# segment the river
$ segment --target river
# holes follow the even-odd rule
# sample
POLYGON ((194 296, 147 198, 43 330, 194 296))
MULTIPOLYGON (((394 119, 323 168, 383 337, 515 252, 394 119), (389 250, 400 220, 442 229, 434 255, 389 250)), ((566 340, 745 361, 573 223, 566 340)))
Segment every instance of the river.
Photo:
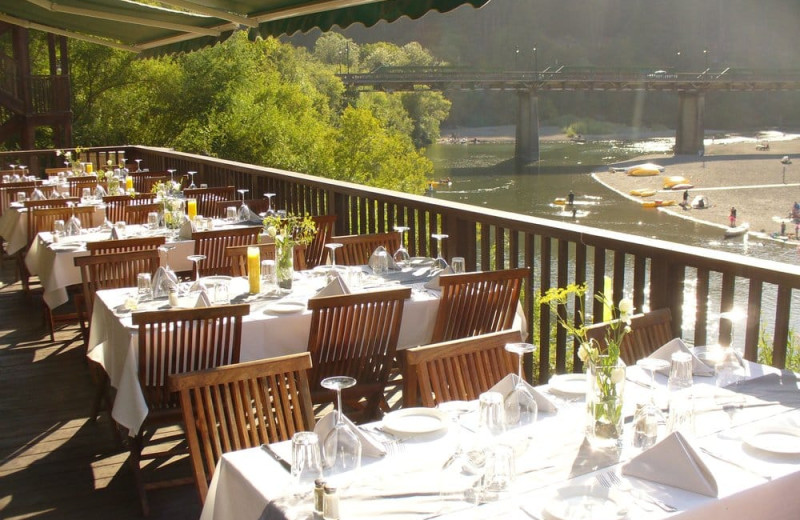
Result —
MULTIPOLYGON (((542 141, 540 145, 540 162, 532 166, 520 166, 513 159, 514 143, 434 144, 428 148, 426 154, 433 161, 436 179, 451 178, 452 185, 438 187, 429 195, 438 199, 455 201, 555 220, 575 222, 585 225, 685 244, 796 264, 799 258, 795 248, 769 241, 749 239, 722 241, 719 229, 642 207, 627 200, 592 179, 590 172, 608 169, 608 164, 635 158, 644 154, 669 151, 674 143, 673 139, 658 138, 627 141, 594 141, 585 143, 542 141), (556 197, 566 197, 571 190, 575 194, 579 217, 573 221, 572 213, 553 203, 556 197)), ((766 288, 764 297, 763 318, 771 331, 775 304, 766 288)), ((746 309, 746 285, 737 284, 736 307, 746 309)), ((686 302, 693 302, 694 280, 688 278, 684 289, 686 302)), ((693 323, 694 308, 684 308, 684 323, 693 323)), ((744 329, 734 328, 734 343, 740 348, 744 329)), ((793 314, 791 327, 800 331, 800 316, 793 314)), ((710 312, 708 330, 714 330, 713 321, 719 318, 710 312)), ((796 310, 800 305, 800 299, 794 297, 792 305, 796 310)), ((692 330, 684 330, 684 338, 691 338, 692 330)))

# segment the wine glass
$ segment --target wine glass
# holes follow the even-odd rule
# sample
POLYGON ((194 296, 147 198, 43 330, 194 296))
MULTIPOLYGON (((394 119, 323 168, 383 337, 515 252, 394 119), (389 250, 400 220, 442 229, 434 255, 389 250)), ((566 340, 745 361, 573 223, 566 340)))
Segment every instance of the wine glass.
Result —
POLYGON ((76 236, 81 234, 82 225, 78 217, 75 216, 75 207, 74 203, 70 203, 71 215, 66 225, 66 236, 76 236))
POLYGON ((395 231, 401 233, 400 245, 396 252, 395 251, 393 257, 395 262, 399 265, 403 265, 410 260, 408 251, 405 246, 405 239, 404 241, 405 234, 410 228, 407 226, 401 226, 394 226, 395 231))
POLYGON ((173 182, 174 184, 174 173, 178 170, 174 169, 169 169, 167 170, 170 175, 170 180, 171 186, 173 182))
POLYGON ((263 196, 268 199, 268 209, 266 213, 269 216, 273 216, 277 213, 273 210, 272 198, 277 194, 273 193, 264 193, 263 196))
POLYGON ((137 166, 136 172, 140 172, 142 171, 140 166, 141 164, 142 159, 135 159, 137 166))
POLYGON ((178 283, 177 276, 169 265, 169 253, 177 246, 171 245, 163 245, 158 247, 158 250, 163 259, 163 265, 157 269, 153 278, 152 289, 154 298, 167 295, 172 287, 176 287, 178 283))
POLYGON ((242 198, 242 203, 238 211, 237 217, 241 221, 249 220, 251 216, 250 208, 245 204, 245 194, 250 191, 247 189, 238 189, 237 191, 241 194, 242 198))
POLYGON ((437 241, 437 251, 438 255, 434 263, 434 268, 442 270, 447 268, 448 264, 443 257, 442 252, 442 241, 450 236, 446 234, 437 233, 430 236, 437 241))
POLYGON ((526 343, 510 343, 505 345, 505 350, 518 355, 518 373, 514 387, 510 393, 505 397, 504 402, 506 424, 510 426, 526 426, 532 424, 537 420, 538 410, 538 406, 534 397, 528 389, 523 378, 523 358, 524 354, 534 352, 536 347, 532 344, 526 343))
POLYGON ((335 268, 336 264, 336 262, 335 253, 337 249, 343 247, 343 244, 339 243, 335 243, 331 242, 332 243, 328 243, 324 246, 330 250, 331 258, 331 266, 335 268))
POLYGON ((194 177, 197 172, 195 171, 189 171, 187 172, 190 177, 190 184, 188 188, 191 189, 196 189, 196 186, 194 181, 194 177))
POLYGON ((337 407, 335 411, 335 424, 324 438, 323 445, 323 471, 326 477, 338 484, 338 487, 346 487, 352 478, 352 472, 360 468, 362 446, 358 437, 344 420, 342 404, 342 390, 354 386, 356 382, 355 378, 344 376, 334 376, 323 379, 320 384, 324 388, 336 391, 337 397, 336 401, 337 407))
POLYGON ((186 258, 194 263, 195 276, 195 280, 194 284, 190 287, 190 292, 197 292, 206 290, 206 288, 200 277, 199 267, 199 263, 207 258, 206 255, 193 254, 188 256, 186 258))

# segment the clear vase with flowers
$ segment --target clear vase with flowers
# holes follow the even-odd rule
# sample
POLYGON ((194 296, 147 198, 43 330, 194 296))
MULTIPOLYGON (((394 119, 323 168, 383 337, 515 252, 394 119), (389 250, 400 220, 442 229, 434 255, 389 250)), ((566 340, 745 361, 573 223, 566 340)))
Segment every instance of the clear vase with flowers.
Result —
POLYGON ((276 266, 276 275, 278 287, 283 290, 291 290, 294 267, 294 249, 296 245, 306 246, 311 243, 317 231, 315 222, 310 215, 289 215, 285 216, 273 215, 268 215, 263 221, 264 230, 265 234, 272 238, 275 244, 276 266))
MULTIPOLYGON (((586 284, 571 284, 565 288, 555 288, 547 291, 539 303, 547 304, 557 313, 559 322, 579 343, 578 357, 585 365, 587 377, 587 392, 586 396, 587 416, 587 437, 592 445, 600 447, 621 447, 623 428, 623 399, 626 367, 620 356, 620 349, 625 336, 631 332, 630 321, 633 305, 630 299, 622 298, 616 308, 610 296, 602 292, 596 294, 595 298, 603 303, 605 314, 610 316, 604 339, 605 346, 587 337, 586 327, 582 325, 578 326, 565 317, 570 296, 574 296, 577 312, 582 316, 584 305, 584 297, 587 290, 586 284), (558 314, 559 307, 566 311, 558 314)), ((578 320, 583 325, 584 319, 578 320)))

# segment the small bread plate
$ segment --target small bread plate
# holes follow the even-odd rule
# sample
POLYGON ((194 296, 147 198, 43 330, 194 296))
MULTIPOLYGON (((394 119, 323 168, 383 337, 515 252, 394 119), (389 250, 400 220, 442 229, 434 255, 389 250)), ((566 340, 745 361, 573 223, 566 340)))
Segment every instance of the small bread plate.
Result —
POLYGON ((585 395, 587 382, 585 374, 579 374, 568 374, 556 375, 551 378, 549 382, 550 388, 553 392, 569 396, 581 396, 585 395))
POLYGON ((61 252, 65 252, 76 251, 82 249, 83 245, 80 243, 51 243, 50 248, 54 251, 61 252))
POLYGON ((269 304, 265 309, 264 312, 270 314, 292 314, 302 312, 306 310, 306 305, 304 302, 292 301, 280 301, 269 304))
POLYGON ((398 410, 385 415, 383 419, 383 429, 390 433, 400 436, 410 436, 428 434, 442 431, 447 429, 449 424, 448 414, 441 410, 434 408, 409 408, 398 410))
POLYGON ((620 520, 627 517, 627 507, 624 500, 618 492, 607 488, 590 486, 575 486, 557 490, 556 496, 551 499, 542 510, 542 515, 545 520, 620 520))
POLYGON ((800 454, 800 429, 791 427, 774 426, 762 429, 745 438, 744 441, 747 445, 753 448, 774 454, 783 455, 796 455, 800 454))

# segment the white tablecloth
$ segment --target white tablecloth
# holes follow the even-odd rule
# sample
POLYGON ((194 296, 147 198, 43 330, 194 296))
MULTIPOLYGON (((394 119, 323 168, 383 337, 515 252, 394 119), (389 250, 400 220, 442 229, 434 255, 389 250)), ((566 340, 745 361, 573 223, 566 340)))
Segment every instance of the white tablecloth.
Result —
MULTIPOLYGON (((420 519, 433 518, 464 519, 545 519, 543 508, 554 500, 558 490, 578 486, 597 486, 596 474, 612 469, 619 473, 619 466, 637 453, 629 444, 619 453, 592 450, 584 439, 585 407, 584 403, 560 401, 558 414, 541 414, 538 422, 526 431, 509 432, 507 441, 518 448, 517 475, 509 492, 499 500, 476 507, 452 496, 443 501, 438 495, 443 482, 451 482, 452 474, 442 472, 443 462, 456 450, 456 446, 473 438, 474 425, 465 415, 443 435, 403 440, 403 449, 382 459, 365 459, 360 477, 349 489, 339 490, 341 518, 355 519, 380 518, 420 519), (526 450, 523 440, 527 435, 533 440, 526 450)), ((627 479, 636 490, 645 491, 678 508, 676 513, 667 513, 622 491, 630 519, 656 519, 665 518, 696 519, 723 518, 727 520, 760 518, 795 519, 800 515, 800 457, 771 455, 743 449, 741 439, 759 428, 777 425, 800 426, 800 410, 795 406, 771 405, 740 410, 735 429, 726 428, 727 415, 717 408, 697 413, 698 435, 691 441, 696 445, 721 450, 749 470, 700 454, 717 481, 720 496, 714 498, 646 480, 631 478, 627 479), (738 440, 726 440, 733 432, 738 440), (756 474, 768 475, 771 481, 756 474)), ((260 448, 225 454, 216 468, 204 506, 201 520, 300 518, 311 518, 312 502, 309 497, 296 497, 289 492, 290 478, 284 469, 260 448)), ((695 378, 697 410, 703 394, 718 392, 712 378, 695 378)), ((773 368, 747 363, 750 377, 779 373, 773 368)), ((645 390, 633 383, 626 387, 626 400, 638 400, 645 390)), ((799 403, 796 379, 790 374, 782 383, 794 393, 793 404, 799 403)), ((272 445, 276 451, 290 461, 289 442, 272 445)), ((666 379, 658 377, 662 387, 666 379)))
MULTIPOLYGON (((28 213, 26 209, 15 203, 12 206, 6 209, 0 218, 0 235, 7 243, 6 250, 8 254, 13 254, 23 249, 27 244, 27 231, 28 213)), ((98 208, 92 216, 92 221, 89 226, 98 226, 103 223, 104 215, 103 208, 98 208)))
MULTIPOLYGON (((74 258, 78 256, 85 256, 89 254, 84 247, 68 251, 60 249, 56 250, 51 247, 52 241, 52 234, 48 232, 39 233, 32 245, 25 258, 25 263, 30 273, 39 277, 43 290, 43 299, 52 309, 68 302, 67 286, 81 284, 80 269, 74 265, 74 258)), ((179 240, 170 244, 176 247, 169 254, 170 267, 176 271, 190 271, 194 265, 186 257, 194 253, 194 240, 179 240)), ((110 239, 110 231, 106 230, 83 234, 79 236, 63 237, 56 248, 64 244, 79 244, 89 242, 102 241, 110 239)), ((144 228, 141 226, 127 226, 131 232, 144 228)), ((132 233, 128 236, 133 237, 132 233)))
MULTIPOLYGON (((117 389, 112 415, 116 422, 137 433, 148 411, 137 379, 138 334, 131 324, 130 314, 117 315, 113 312, 134 289, 98 291, 93 311, 88 356, 103 366, 108 374, 112 385, 117 389)), ((243 278, 234 278, 230 296, 243 295, 233 301, 251 302, 251 314, 244 319, 240 360, 248 361, 306 351, 311 318, 310 310, 294 314, 271 314, 266 309, 275 299, 242 297, 247 291, 247 281, 243 278)), ((438 301, 437 293, 418 288, 412 291, 412 299, 406 302, 398 340, 398 348, 406 348, 428 343, 432 335, 438 301)), ((324 275, 309 274, 297 273, 293 291, 285 299, 304 302, 325 284, 324 275)), ((196 303, 196 296, 181 297, 181 305, 189 307, 196 303)), ((155 303, 159 306, 166 304, 163 300, 155 303)))

